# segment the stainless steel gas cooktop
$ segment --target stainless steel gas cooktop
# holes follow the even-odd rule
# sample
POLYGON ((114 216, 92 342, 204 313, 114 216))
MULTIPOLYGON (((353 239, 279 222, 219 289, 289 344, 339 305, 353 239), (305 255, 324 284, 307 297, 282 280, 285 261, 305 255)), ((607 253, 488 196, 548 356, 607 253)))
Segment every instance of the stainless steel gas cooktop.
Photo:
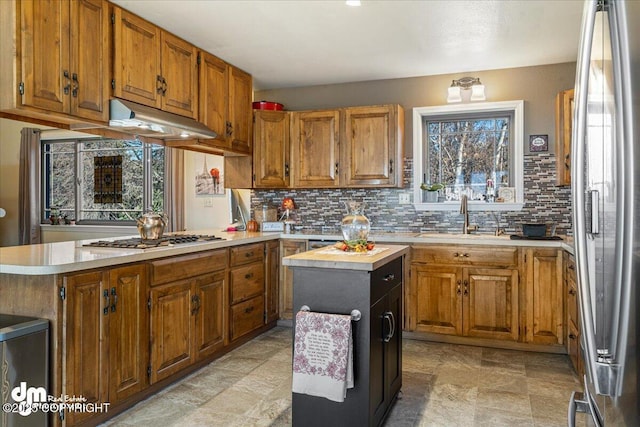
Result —
POLYGON ((148 249, 195 242, 203 242, 221 240, 225 240, 224 238, 210 235, 179 234, 181 235, 168 235, 158 239, 152 239, 130 238, 114 240, 103 240, 91 242, 82 246, 89 247, 112 248, 141 249, 148 249))

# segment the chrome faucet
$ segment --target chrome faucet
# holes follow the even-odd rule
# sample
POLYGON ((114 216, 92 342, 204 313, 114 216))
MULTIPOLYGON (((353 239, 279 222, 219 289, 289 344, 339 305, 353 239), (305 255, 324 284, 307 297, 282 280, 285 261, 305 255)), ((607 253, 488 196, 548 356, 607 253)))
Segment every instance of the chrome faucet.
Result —
POLYGON ((461 196, 461 200, 460 213, 464 215, 463 234, 468 234, 472 231, 478 231, 478 225, 469 225, 468 201, 467 194, 461 196))

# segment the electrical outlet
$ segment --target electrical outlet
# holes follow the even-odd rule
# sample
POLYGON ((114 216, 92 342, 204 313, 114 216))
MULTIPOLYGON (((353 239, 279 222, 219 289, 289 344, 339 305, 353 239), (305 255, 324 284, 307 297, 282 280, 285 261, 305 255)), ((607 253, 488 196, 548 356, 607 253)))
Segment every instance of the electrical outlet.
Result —
POLYGON ((399 196, 399 204, 410 204, 410 193, 400 193, 399 196))
POLYGON ((204 207, 213 207, 213 199, 209 197, 208 197, 204 199, 204 207))

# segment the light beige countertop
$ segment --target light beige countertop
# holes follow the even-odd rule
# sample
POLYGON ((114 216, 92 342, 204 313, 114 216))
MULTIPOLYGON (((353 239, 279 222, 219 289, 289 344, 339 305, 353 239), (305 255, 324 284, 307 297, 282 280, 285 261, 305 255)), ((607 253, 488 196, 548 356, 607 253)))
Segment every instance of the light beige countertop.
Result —
POLYGON ((384 245, 377 245, 370 251, 361 253, 355 252, 345 252, 331 246, 324 248, 315 249, 286 257, 282 259, 283 265, 291 267, 300 267, 323 268, 366 271, 372 271, 403 255, 408 254, 410 246, 382 244, 384 245))
MULTIPOLYGON (((84 240, 8 247, 0 247, 0 273, 6 273, 26 275, 43 275, 63 273, 135 262, 251 243, 279 239, 323 240, 334 241, 341 240, 342 236, 338 234, 324 234, 320 232, 299 232, 291 233, 269 232, 226 232, 208 229, 187 231, 186 234, 198 234, 215 235, 223 238, 223 240, 204 242, 196 242, 150 249, 133 249, 86 247, 82 245, 95 240, 116 240, 130 236, 125 236, 109 239, 84 240)), ((401 244, 405 245, 452 244, 500 246, 557 247, 561 248, 573 254, 573 238, 564 236, 562 240, 547 241, 533 240, 510 240, 509 235, 497 236, 486 234, 469 234, 471 235, 437 233, 385 232, 373 232, 368 239, 378 244, 401 244)))
POLYGON ((109 267, 121 264, 136 262, 203 251, 277 239, 280 237, 280 233, 242 232, 222 232, 218 230, 198 230, 184 233, 214 235, 224 238, 222 240, 186 243, 147 249, 106 248, 98 247, 86 247, 82 245, 97 240, 117 240, 129 237, 140 237, 137 235, 103 239, 84 240, 6 247, 0 248, 0 273, 7 273, 25 275, 45 275, 63 273, 103 267, 109 267))
MULTIPOLYGON (((563 240, 511 240, 510 235, 505 235, 497 236, 490 234, 473 233, 467 235, 452 233, 422 232, 421 233, 407 232, 380 232, 372 231, 368 240, 378 243, 403 244, 452 244, 475 245, 500 246, 541 247, 552 247, 561 248, 573 254, 573 238, 570 236, 561 236, 563 240)), ((318 240, 335 241, 342 240, 342 235, 337 233, 325 234, 320 232, 306 231, 301 232, 281 233, 280 239, 287 239, 318 240)))

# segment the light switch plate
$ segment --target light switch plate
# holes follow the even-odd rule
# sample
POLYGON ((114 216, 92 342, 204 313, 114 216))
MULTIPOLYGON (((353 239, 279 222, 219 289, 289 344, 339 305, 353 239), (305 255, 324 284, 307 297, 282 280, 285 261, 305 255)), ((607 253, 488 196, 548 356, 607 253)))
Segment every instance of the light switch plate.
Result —
POLYGON ((399 196, 399 204, 410 204, 410 194, 408 193, 400 193, 399 196))

